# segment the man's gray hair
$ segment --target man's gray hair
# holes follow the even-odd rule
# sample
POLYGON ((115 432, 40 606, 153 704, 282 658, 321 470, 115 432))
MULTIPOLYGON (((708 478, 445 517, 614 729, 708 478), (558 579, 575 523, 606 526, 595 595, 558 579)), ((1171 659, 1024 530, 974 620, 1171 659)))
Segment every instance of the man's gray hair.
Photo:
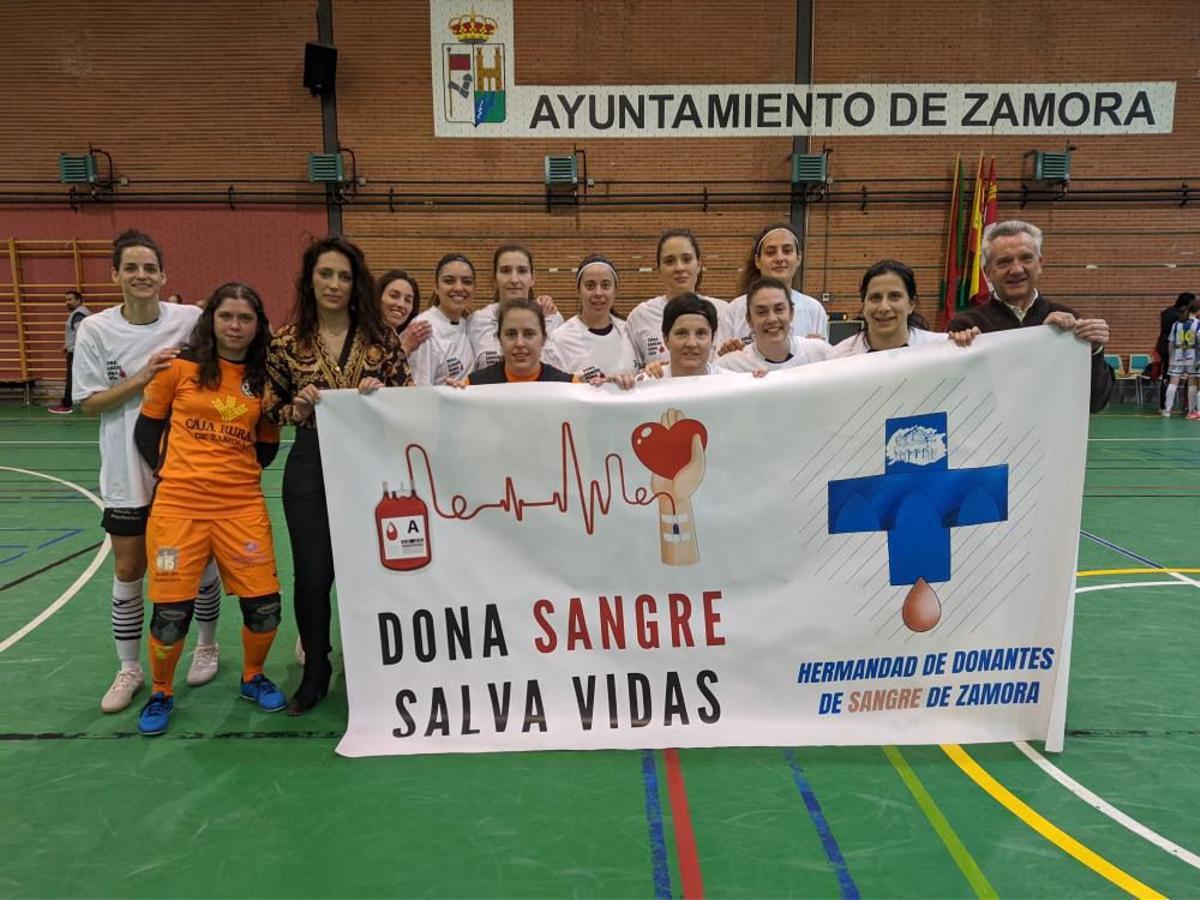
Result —
POLYGON ((1042 255, 1043 233, 1041 229, 1030 223, 1020 220, 1008 220, 990 225, 984 232, 981 244, 982 262, 984 266, 989 264, 991 244, 996 238, 1027 234, 1033 239, 1039 260, 1042 255))

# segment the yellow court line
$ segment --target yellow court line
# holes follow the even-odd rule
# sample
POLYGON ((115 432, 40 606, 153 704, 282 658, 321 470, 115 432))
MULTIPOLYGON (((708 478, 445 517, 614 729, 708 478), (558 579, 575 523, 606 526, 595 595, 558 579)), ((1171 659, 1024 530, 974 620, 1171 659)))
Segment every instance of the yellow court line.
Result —
POLYGON ((1141 568, 1126 568, 1077 571, 1077 577, 1138 574, 1169 573, 1192 574, 1200 573, 1200 568, 1181 568, 1177 567, 1165 568, 1157 568, 1143 567, 1141 568))
POLYGON ((944 744, 940 747, 961 770, 994 799, 1033 830, 1068 854, 1132 896, 1157 900, 1165 900, 1164 896, 1111 863, 1060 829, 1025 803, 988 773, 960 745, 944 744))

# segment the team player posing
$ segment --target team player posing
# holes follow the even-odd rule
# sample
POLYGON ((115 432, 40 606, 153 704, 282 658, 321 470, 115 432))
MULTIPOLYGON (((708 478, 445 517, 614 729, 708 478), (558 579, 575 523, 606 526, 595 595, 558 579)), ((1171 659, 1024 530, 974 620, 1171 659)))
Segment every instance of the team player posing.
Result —
MULTIPOLYGON (((165 731, 174 707, 174 674, 191 621, 197 622, 198 642, 186 682, 194 687, 216 677, 219 655, 215 638, 221 586, 241 599, 243 658, 238 693, 266 711, 307 712, 327 694, 332 674, 330 624, 334 571, 320 460, 317 406, 325 389, 488 384, 546 381, 634 384, 637 378, 748 373, 760 377, 837 357, 946 343, 947 336, 929 332, 916 312, 917 288, 911 267, 890 259, 868 268, 861 286, 863 332, 831 348, 826 342, 827 316, 820 304, 792 287, 800 261, 799 238, 788 224, 764 227, 749 250, 739 296, 729 303, 697 293, 703 276, 699 242, 686 228, 663 232, 655 254, 664 293, 640 303, 624 321, 613 311, 621 279, 613 261, 601 255, 585 256, 575 271, 579 313, 564 323, 551 296, 536 295, 532 253, 520 244, 502 245, 493 256, 494 301, 474 313, 476 266, 462 253, 448 253, 437 263, 429 306, 422 311, 418 280, 404 270, 391 270, 375 283, 359 248, 339 236, 312 243, 302 258, 292 318, 273 338, 261 299, 248 285, 232 283, 218 287, 203 308, 160 303, 159 292, 165 280, 162 252, 148 236, 128 231, 114 241, 113 281, 121 287, 123 304, 85 319, 79 326, 73 366, 73 400, 100 421, 102 525, 112 538, 115 564, 111 618, 120 670, 100 703, 105 713, 125 709, 145 683, 139 657, 144 610, 142 580, 149 566, 151 694, 138 719, 146 735, 165 731), (263 672, 281 617, 282 604, 260 475, 276 454, 281 424, 298 427, 284 473, 283 496, 293 560, 293 603, 305 673, 289 700, 263 672)), ((988 306, 951 321, 950 339, 965 347, 979 331, 1046 323, 1071 330, 1100 354, 1108 334, 1104 321, 1083 319, 1039 296, 1042 232, 1025 222, 1005 222, 984 235, 984 267, 995 291, 988 306)), ((1102 408, 1111 389, 1111 372, 1094 360, 1091 408, 1102 408)), ((1196 329, 1190 319, 1172 345, 1182 348, 1196 329)))

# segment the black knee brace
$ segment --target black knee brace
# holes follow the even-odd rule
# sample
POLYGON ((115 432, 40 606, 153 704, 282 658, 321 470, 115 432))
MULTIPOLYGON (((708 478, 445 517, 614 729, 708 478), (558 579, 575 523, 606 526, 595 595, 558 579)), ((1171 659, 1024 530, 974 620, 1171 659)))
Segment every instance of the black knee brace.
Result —
POLYGON ((248 630, 254 633, 268 633, 278 628, 281 620, 281 600, 279 592, 259 597, 240 598, 239 602, 242 610, 244 623, 248 630))
POLYGON ((150 627, 151 633, 158 641, 165 645, 172 645, 186 636, 194 613, 194 600, 154 604, 150 627))

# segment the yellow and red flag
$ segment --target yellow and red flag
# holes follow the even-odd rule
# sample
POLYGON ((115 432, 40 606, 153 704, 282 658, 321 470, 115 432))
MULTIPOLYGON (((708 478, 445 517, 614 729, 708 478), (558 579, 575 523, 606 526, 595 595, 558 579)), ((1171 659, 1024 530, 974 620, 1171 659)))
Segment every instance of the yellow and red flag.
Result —
POLYGON ((939 299, 943 314, 943 327, 954 316, 961 276, 959 238, 959 212, 961 196, 962 176, 961 154, 957 154, 954 168, 952 192, 948 215, 946 250, 939 299))
POLYGON ((998 218, 998 185, 995 173, 995 161, 994 156, 990 162, 989 173, 987 178, 980 236, 980 255, 978 265, 979 279, 977 284, 973 284, 973 292, 971 296, 971 305, 978 305, 987 301, 991 292, 991 286, 982 271, 981 248, 982 236, 990 225, 995 224, 998 218))

